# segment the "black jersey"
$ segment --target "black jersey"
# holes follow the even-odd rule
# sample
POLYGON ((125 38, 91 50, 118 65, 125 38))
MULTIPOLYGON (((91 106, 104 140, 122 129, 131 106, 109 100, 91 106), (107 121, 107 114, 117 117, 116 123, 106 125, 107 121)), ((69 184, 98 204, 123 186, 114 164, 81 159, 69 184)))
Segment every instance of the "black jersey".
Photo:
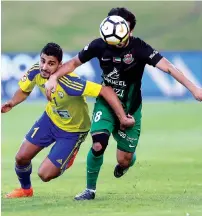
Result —
POLYGON ((130 114, 133 114, 139 106, 142 100, 141 91, 141 82, 144 70, 145 65, 148 64, 154 66, 159 62, 162 57, 158 52, 149 45, 142 40, 134 37, 130 37, 128 46, 124 48, 118 48, 114 46, 109 45, 100 38, 93 40, 89 45, 85 46, 83 50, 79 52, 78 56, 81 62, 84 63, 95 57, 97 57, 99 61, 102 72, 103 84, 107 86, 112 86, 114 90, 117 94, 123 105, 130 114))

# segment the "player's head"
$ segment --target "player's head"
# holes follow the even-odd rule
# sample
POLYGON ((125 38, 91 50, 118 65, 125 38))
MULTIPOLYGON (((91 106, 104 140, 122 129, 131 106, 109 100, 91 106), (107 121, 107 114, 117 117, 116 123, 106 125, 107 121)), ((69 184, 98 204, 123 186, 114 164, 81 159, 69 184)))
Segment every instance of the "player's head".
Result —
POLYGON ((40 73, 43 78, 48 78, 52 75, 51 74, 55 73, 60 66, 61 66, 62 62, 63 52, 61 48, 58 44, 54 43, 51 42, 51 43, 46 44, 41 51, 40 56, 40 73))
MULTIPOLYGON (((127 21, 129 25, 130 29, 130 35, 132 35, 132 31, 133 31, 136 24, 136 18, 134 14, 127 9, 123 7, 116 7, 118 8, 113 8, 109 11, 108 16, 116 15, 121 17, 127 21)), ((119 48, 121 48, 127 45, 128 44, 128 40, 124 41, 126 42, 123 42, 118 45, 115 45, 119 48)))

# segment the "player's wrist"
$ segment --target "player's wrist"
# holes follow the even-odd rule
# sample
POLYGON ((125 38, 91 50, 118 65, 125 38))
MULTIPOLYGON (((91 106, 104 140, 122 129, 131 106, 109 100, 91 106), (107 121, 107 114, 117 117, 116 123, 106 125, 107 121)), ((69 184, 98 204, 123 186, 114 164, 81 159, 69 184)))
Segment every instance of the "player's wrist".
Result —
POLYGON ((122 115, 118 116, 120 123, 124 123, 127 119, 127 116, 126 115, 120 116, 122 115))
POLYGON ((55 80, 58 81, 56 80, 60 78, 56 75, 58 74, 53 74, 50 76, 51 80, 55 80))

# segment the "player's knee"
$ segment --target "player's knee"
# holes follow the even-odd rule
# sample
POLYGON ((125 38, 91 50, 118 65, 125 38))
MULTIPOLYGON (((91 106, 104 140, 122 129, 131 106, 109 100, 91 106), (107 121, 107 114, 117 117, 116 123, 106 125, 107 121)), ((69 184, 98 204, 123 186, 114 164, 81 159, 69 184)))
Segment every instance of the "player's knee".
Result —
POLYGON ((39 171, 38 174, 38 175, 43 182, 48 182, 53 178, 51 176, 46 173, 43 173, 39 171))
POLYGON ((98 134, 92 135, 93 144, 92 151, 92 152, 96 157, 101 155, 105 153, 104 152, 106 149, 108 144, 109 136, 109 135, 105 133, 100 133, 102 134, 98 134))
POLYGON ((102 147, 101 143, 93 143, 92 149, 96 151, 97 152, 101 150, 102 148, 102 147))
POLYGON ((27 156, 23 154, 17 153, 15 157, 16 164, 20 165, 24 165, 30 163, 31 159, 27 157, 27 156))
POLYGON ((49 170, 48 172, 42 169, 39 169, 38 171, 38 175, 43 182, 48 182, 53 179, 59 176, 54 174, 52 174, 49 170))

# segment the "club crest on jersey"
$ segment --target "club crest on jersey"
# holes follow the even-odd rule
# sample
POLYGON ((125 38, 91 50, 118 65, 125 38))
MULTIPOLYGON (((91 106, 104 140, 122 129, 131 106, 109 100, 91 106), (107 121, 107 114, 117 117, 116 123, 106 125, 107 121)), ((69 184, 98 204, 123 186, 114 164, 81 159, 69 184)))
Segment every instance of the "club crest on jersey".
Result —
POLYGON ((23 76, 21 79, 22 82, 25 82, 27 79, 27 75, 26 74, 24 75, 23 76))
POLYGON ((127 64, 131 64, 134 60, 133 56, 131 55, 133 54, 127 54, 125 55, 124 56, 123 61, 127 64))
POLYGON ((62 99, 64 97, 64 93, 60 91, 58 91, 58 96, 62 99))

